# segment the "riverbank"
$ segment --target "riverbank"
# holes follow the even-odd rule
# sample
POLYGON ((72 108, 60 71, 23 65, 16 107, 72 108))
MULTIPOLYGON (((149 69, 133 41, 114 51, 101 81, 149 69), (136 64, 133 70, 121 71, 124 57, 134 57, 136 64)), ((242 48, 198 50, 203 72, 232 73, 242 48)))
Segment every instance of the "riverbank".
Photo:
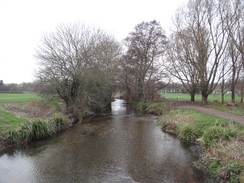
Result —
MULTIPOLYGON (((33 96, 30 97, 23 94, 21 97, 17 96, 19 100, 18 101, 14 100, 13 101, 5 99, 5 103, 0 104, 0 151, 9 147, 16 144, 21 144, 35 141, 43 139, 52 136, 57 133, 66 129, 68 125, 68 121, 64 115, 62 114, 60 106, 54 103, 52 103, 42 100, 37 96, 33 98, 33 96)), ((15 95, 9 99, 15 98, 15 95)))
POLYGON ((184 109, 174 109, 169 112, 161 117, 160 126, 164 131, 176 134, 178 137, 187 142, 199 144, 202 148, 203 152, 199 161, 196 165, 197 166, 212 175, 212 177, 219 182, 243 182, 244 178, 244 170, 243 172, 244 164, 244 127, 237 123, 224 119, 204 114, 195 110, 186 108, 184 109))

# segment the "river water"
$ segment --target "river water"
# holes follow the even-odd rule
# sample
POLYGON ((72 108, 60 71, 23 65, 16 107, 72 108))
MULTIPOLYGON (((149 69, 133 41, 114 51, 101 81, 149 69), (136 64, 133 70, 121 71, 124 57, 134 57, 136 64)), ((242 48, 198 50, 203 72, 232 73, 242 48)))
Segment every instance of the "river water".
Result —
POLYGON ((83 124, 79 124, 60 135, 44 141, 22 147, 11 149, 4 153, 0 154, 0 183, 77 183, 134 183, 138 182, 145 183, 179 183, 208 182, 203 174, 192 166, 193 162, 197 157, 191 147, 186 147, 180 140, 161 131, 156 125, 155 120, 151 117, 139 117, 128 111, 122 100, 117 99, 112 105, 112 113, 106 116, 88 120, 83 124))

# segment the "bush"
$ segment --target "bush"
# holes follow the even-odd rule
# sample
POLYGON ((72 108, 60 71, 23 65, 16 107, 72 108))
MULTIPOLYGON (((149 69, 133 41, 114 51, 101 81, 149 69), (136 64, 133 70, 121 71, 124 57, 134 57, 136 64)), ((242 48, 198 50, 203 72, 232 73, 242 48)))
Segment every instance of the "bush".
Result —
POLYGON ((136 107, 138 108, 136 109, 140 112, 144 112, 142 113, 146 112, 150 104, 148 103, 139 102, 136 107))

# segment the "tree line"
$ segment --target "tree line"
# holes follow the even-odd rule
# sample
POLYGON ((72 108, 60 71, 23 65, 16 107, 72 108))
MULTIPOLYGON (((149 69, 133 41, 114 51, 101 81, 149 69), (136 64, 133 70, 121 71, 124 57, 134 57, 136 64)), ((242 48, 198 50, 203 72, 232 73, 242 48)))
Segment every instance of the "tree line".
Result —
POLYGON ((128 34, 122 44, 112 36, 100 29, 78 24, 60 25, 55 31, 43 36, 42 44, 37 50, 36 56, 39 61, 39 70, 36 75, 36 85, 40 93, 61 99, 66 107, 66 111, 74 121, 78 121, 80 117, 91 112, 98 112, 110 102, 112 93, 117 89, 123 90, 125 99, 136 102, 144 102, 156 100, 160 97, 158 91, 171 82, 178 80, 190 94, 193 102, 197 90, 202 94, 202 103, 206 105, 208 97, 220 83, 223 96, 226 91, 227 81, 231 83, 232 101, 235 102, 235 95, 238 84, 243 96, 244 80, 243 66, 244 62, 244 37, 243 10, 244 3, 240 0, 189 0, 188 4, 176 11, 173 21, 174 25, 171 36, 167 37, 159 22, 155 20, 148 22, 143 22, 135 26, 134 30, 128 34))
POLYGON ((16 83, 5 84, 3 80, 0 80, 0 93, 35 93, 37 92, 35 88, 35 84, 30 82, 28 83, 14 84, 16 83))

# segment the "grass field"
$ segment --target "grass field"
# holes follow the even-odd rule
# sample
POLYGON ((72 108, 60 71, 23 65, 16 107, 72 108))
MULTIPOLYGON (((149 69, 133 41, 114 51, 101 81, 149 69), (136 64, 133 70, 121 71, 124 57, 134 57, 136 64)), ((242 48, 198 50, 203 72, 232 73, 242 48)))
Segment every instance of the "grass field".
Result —
MULTIPOLYGON (((164 94, 163 92, 162 96, 170 100, 177 100, 190 101, 190 96, 189 94, 177 93, 170 93, 164 94)), ((215 102, 213 101, 221 102, 221 95, 217 94, 210 94, 208 98, 208 102, 215 102)), ((200 102, 202 99, 202 98, 201 94, 196 94, 195 98, 195 102, 196 101, 200 102)), ((231 102, 231 94, 226 94, 225 97, 225 102, 231 102)), ((238 102, 240 101, 240 97, 238 96, 236 96, 236 101, 238 102)))
POLYGON ((22 105, 28 103, 28 102, 37 101, 41 99, 41 97, 35 94, 0 94, 0 107, 3 104, 17 104, 22 105))
MULTIPOLYGON (((18 128, 21 125, 28 121, 28 119, 18 117, 11 113, 4 110, 1 110, 1 107, 0 110, 0 135, 6 134, 9 130, 18 128)), ((13 104, 22 105, 26 104, 30 102, 41 100, 41 97, 35 94, 0 94, 0 108, 2 105, 7 104, 13 104)))

